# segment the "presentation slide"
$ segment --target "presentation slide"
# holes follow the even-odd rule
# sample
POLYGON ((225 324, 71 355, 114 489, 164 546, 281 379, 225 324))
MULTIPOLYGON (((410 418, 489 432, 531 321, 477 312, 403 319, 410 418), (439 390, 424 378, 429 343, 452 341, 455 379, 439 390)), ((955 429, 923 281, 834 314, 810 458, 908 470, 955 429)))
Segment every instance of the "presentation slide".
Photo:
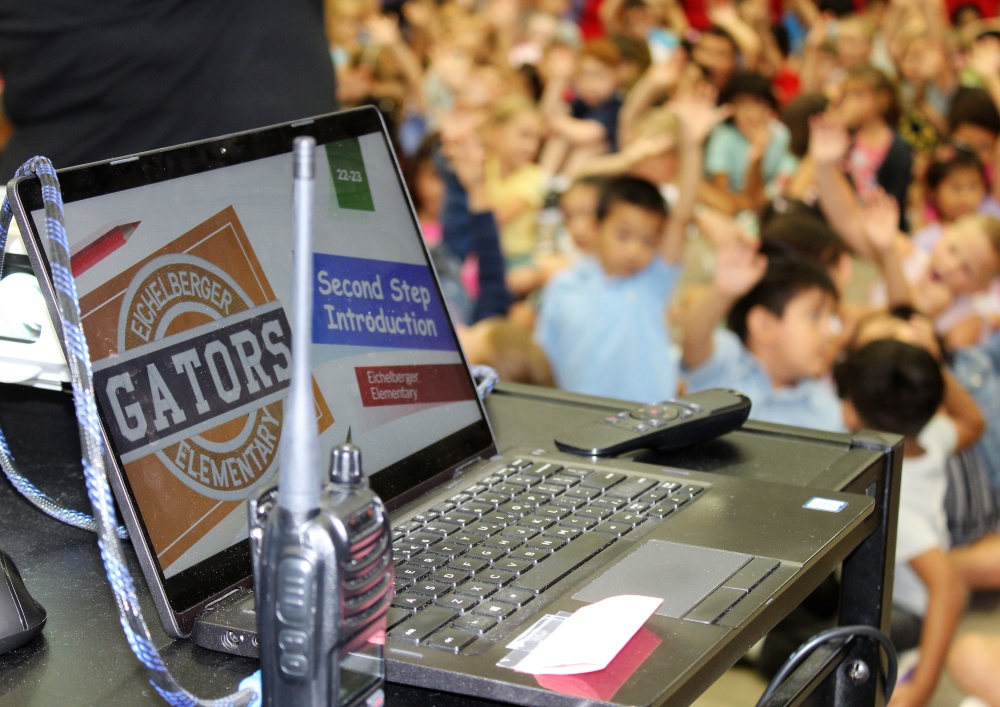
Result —
MULTIPOLYGON (((292 348, 299 341, 292 329, 292 156, 285 154, 68 204, 66 214, 72 257, 100 409, 166 578, 174 575, 248 536, 245 499, 276 482, 292 348)), ((362 449, 366 474, 372 474, 479 420, 481 413, 390 154, 380 133, 319 146, 317 151, 316 216, 312 325, 313 385, 323 465, 333 446, 350 437, 362 449)))

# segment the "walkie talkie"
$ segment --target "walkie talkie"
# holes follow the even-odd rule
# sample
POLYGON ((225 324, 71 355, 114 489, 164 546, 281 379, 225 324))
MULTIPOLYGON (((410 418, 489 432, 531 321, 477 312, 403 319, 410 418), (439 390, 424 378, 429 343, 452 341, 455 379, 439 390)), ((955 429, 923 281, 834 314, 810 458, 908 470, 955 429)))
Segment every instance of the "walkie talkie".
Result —
POLYGON ((263 698, 264 706, 315 706, 326 705, 375 707, 383 702, 384 661, 383 648, 386 613, 392 596, 393 574, 388 513, 368 487, 361 466, 360 450, 349 442, 332 449, 330 477, 324 486, 321 480, 311 366, 312 213, 315 172, 315 139, 301 136, 294 142, 295 262, 293 294, 293 339, 291 387, 285 405, 285 423, 278 487, 248 501, 263 698))

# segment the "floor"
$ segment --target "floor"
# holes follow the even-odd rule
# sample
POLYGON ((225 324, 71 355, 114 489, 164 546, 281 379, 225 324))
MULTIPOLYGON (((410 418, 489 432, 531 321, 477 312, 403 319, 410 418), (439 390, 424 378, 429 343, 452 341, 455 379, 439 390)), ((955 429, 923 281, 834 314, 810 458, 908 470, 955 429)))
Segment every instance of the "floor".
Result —
MULTIPOLYGON (((749 667, 737 666, 729 671, 694 703, 694 707, 742 707, 754 705, 766 686, 766 681, 749 667)), ((973 631, 1000 634, 1000 593, 973 596, 957 633, 973 631)), ((926 707, 955 707, 966 697, 945 674, 942 678, 932 698, 926 707)))

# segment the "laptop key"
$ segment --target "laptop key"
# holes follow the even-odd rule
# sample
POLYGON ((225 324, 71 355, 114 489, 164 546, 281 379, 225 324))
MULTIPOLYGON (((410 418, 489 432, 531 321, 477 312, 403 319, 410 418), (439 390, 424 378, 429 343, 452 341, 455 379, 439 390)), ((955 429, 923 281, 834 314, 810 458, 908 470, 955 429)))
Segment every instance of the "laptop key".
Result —
POLYGON ((449 536, 448 541, 452 543, 457 543, 466 546, 466 550, 470 546, 477 545, 484 539, 483 535, 472 534, 463 532, 449 536))
POLYGON ((512 526, 505 529, 499 533, 499 536, 527 540, 538 535, 539 531, 533 528, 521 526, 512 526))
POLYGON ((427 545, 436 542, 442 538, 441 534, 422 531, 409 534, 406 538, 406 541, 411 544, 420 543, 427 545))
POLYGON ((532 515, 527 516, 518 521, 518 525, 525 527, 529 527, 538 530, 545 530, 556 523, 557 519, 555 518, 532 514, 532 515))
POLYGON ((701 486, 689 485, 685 486, 675 493, 687 496, 692 498, 701 494, 705 490, 701 486))
POLYGON ((509 558, 519 560, 535 563, 541 562, 549 555, 549 551, 543 549, 526 546, 510 552, 509 558))
POLYGON ((664 499, 669 495, 669 492, 661 488, 657 488, 649 491, 641 495, 638 500, 652 504, 664 499))
POLYGON ((436 582, 432 581, 422 580, 413 584, 408 590, 413 593, 431 597, 436 599, 448 593, 453 587, 449 584, 436 582))
POLYGON ((442 568, 428 577, 430 581, 448 584, 453 586, 461 583, 465 581, 470 577, 470 573, 466 571, 449 568, 442 568))
POLYGON ((426 533, 436 534, 438 537, 450 535, 460 530, 462 526, 457 524, 444 521, 434 521, 426 524, 423 529, 426 533))
POLYGON ((430 570, 428 567, 408 564, 410 563, 395 567, 395 576, 402 580, 416 581, 427 575, 430 570))
POLYGON ((478 601, 491 595, 497 591, 498 587, 495 585, 470 580, 470 581, 460 586, 455 590, 457 595, 463 595, 474 598, 478 601))
POLYGON ((613 512, 619 510, 626 504, 626 500, 607 497, 600 497, 589 502, 589 507, 600 508, 605 508, 610 510, 613 512))
POLYGON ((448 627, 437 632, 426 640, 426 644, 432 647, 451 651, 456 653, 469 645, 476 640, 478 636, 474 633, 452 627, 448 627))
POLYGON ((623 536, 632 530, 634 526, 632 524, 609 521, 605 521, 594 527, 594 532, 601 532, 610 534, 619 537, 623 536))
POLYGON ((438 568, 448 563, 450 558, 446 556, 426 552, 410 560, 408 564, 422 567, 433 570, 438 568))
POLYGON ((575 514, 576 516, 601 520, 613 514, 613 511, 607 508, 590 506, 584 508, 578 509, 575 514))
POLYGON ((500 531, 503 526, 495 523, 490 523, 476 522, 465 527, 465 533, 480 535, 484 537, 488 537, 500 531))
POLYGON ((491 491, 498 494, 503 494, 512 498, 518 494, 523 492, 526 490, 526 486, 519 484, 511 484, 508 479, 503 484, 499 484, 492 487, 491 491))
POLYGON ((574 515, 563 519, 559 523, 560 526, 578 530, 584 530, 594 526, 598 523, 597 519, 578 515, 574 515))
POLYGON ((464 557, 473 560, 484 560, 488 562, 492 562, 502 557, 506 554, 505 550, 499 548, 486 546, 475 547, 469 550, 464 557))
POLYGON ((506 478, 506 483, 511 484, 519 484, 526 487, 530 487, 540 483, 541 479, 540 477, 529 474, 521 473, 506 478))
POLYGON ((573 488, 566 491, 565 497, 577 498, 587 500, 593 499, 601 494, 601 490, 588 487, 579 487, 577 488, 573 488))
POLYGON ((486 567, 489 563, 484 560, 473 558, 460 557, 452 561, 448 566, 452 568, 471 572, 475 572, 486 567))
POLYGON ((530 568, 534 563, 525 560, 521 560, 507 557, 494 563, 493 568, 516 574, 520 574, 530 568))
POLYGON ((443 540, 430 546, 427 551, 447 557, 455 557, 468 549, 469 545, 455 543, 450 539, 443 540))
POLYGON ((492 598, 494 601, 511 604, 518 607, 523 606, 531 601, 535 595, 531 592, 517 589, 505 588, 495 594, 492 598))
POLYGON ((533 488, 533 491, 537 493, 543 493, 555 496, 562 494, 566 490, 566 486, 555 485, 551 484, 547 483, 540 484, 533 488))
POLYGON ((440 598, 436 600, 436 605, 462 612, 465 612, 471 609, 479 603, 480 599, 476 597, 454 593, 440 598))
POLYGON ((479 515, 478 514, 456 510, 442 516, 441 520, 456 524, 460 526, 464 526, 478 519, 479 515))
POLYGON ((543 478, 546 478, 563 470, 562 466, 550 463, 539 463, 522 471, 523 473, 530 474, 543 478))
POLYGON ((547 536, 541 536, 529 540, 526 544, 527 547, 543 550, 549 552, 554 551, 562 547, 568 541, 564 539, 547 536))
POLYGON ((620 498, 631 501, 657 485, 658 481, 645 477, 633 477, 615 485, 607 490, 607 495, 613 497, 620 498))
POLYGON ((556 526, 550 528, 545 531, 545 535, 548 536, 559 538, 565 541, 571 540, 577 537, 581 534, 582 530, 574 527, 556 526))
POLYGON ((615 472, 599 472, 590 475, 579 482, 581 486, 606 490, 620 483, 626 479, 626 475, 615 472))
POLYGON ((523 544, 523 539, 501 535, 497 535, 488 539, 482 544, 487 547, 495 547, 507 552, 516 548, 523 544))
POLYGON ((561 507, 557 505, 547 505, 537 509, 535 512, 536 515, 552 518, 558 520, 563 518, 570 514, 570 510, 564 507, 561 507))
POLYGON ((566 508, 570 510, 575 510, 588 504, 588 500, 586 499, 573 496, 563 495, 552 499, 550 503, 552 505, 566 508))
POLYGON ((609 520, 613 522, 629 524, 633 526, 637 526, 646 520, 646 516, 638 513, 623 511, 612 516, 609 520))
POLYGON ((510 604, 489 601, 480 603, 471 613, 489 616, 495 619, 501 620, 510 617, 518 608, 510 604))
POLYGON ((514 573, 502 570, 498 570, 492 567, 480 571, 473 576, 471 581, 484 583, 502 587, 508 584, 514 580, 516 576, 514 573))
POLYGON ((419 643, 435 631, 459 615, 454 611, 436 606, 432 606, 415 614, 390 631, 389 635, 394 638, 411 643, 419 643))
POLYGON ((548 493, 537 492, 530 490, 519 495, 515 500, 525 503, 540 505, 548 502, 553 498, 552 494, 548 493))
POLYGON ((407 592, 394 597, 391 603, 394 606, 405 609, 414 610, 420 609, 428 604, 432 601, 431 597, 409 593, 407 592))
POLYGON ((487 616, 469 613, 456 618, 452 625, 457 628, 475 632, 481 634, 486 632, 497 625, 497 621, 487 616))
POLYGON ((612 535, 604 533, 588 533, 573 541, 554 553, 546 560, 518 577, 513 584, 514 588, 540 593, 550 587, 598 553, 613 543, 617 538, 612 535))
POLYGON ((386 626, 387 629, 391 629, 412 615, 412 612, 395 606, 390 606, 387 611, 386 626))
POLYGON ((487 491, 479 494, 476 496, 476 500, 482 503, 489 503, 493 508, 507 501, 508 497, 504 495, 498 494, 491 491, 487 491))
POLYGON ((501 512, 510 514, 519 518, 533 511, 536 505, 514 501, 508 501, 497 508, 501 512))
POLYGON ((458 511, 462 512, 475 513, 478 517, 493 510, 495 506, 495 504, 484 502, 477 499, 466 503, 459 507, 458 511))

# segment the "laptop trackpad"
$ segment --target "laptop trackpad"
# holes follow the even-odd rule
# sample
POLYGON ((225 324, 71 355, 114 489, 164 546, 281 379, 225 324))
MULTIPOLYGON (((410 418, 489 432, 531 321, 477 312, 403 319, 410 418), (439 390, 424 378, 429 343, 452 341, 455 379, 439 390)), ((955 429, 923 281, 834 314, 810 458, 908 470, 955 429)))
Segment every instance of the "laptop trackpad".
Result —
POLYGON ((753 558, 749 555, 650 539, 571 597, 579 601, 594 602, 613 596, 628 594, 661 597, 663 602, 655 613, 668 617, 681 618, 710 593, 753 558))

